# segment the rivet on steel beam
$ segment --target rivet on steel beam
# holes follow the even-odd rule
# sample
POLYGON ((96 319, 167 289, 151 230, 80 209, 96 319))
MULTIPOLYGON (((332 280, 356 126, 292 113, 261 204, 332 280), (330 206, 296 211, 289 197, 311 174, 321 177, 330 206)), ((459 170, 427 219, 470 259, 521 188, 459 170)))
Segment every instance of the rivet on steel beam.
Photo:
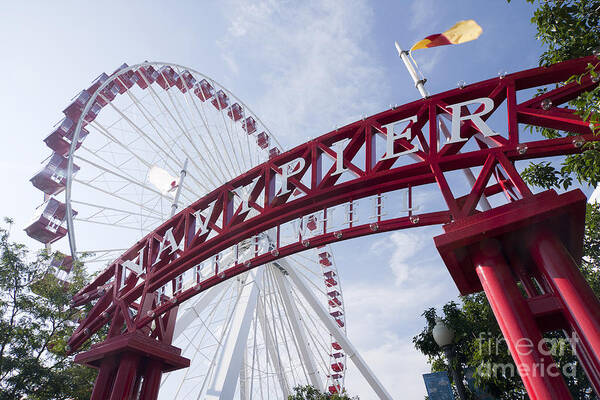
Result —
POLYGON ((310 241, 308 240, 303 240, 302 243, 303 246, 307 248, 310 246, 310 241))
POLYGON ((335 232, 334 233, 334 237, 338 239, 342 238, 342 232, 338 231, 337 231, 335 232))
POLYGON ((369 225, 371 230, 372 231, 374 232, 379 230, 379 225, 376 223, 372 223, 369 225))
POLYGON ((526 153, 528 149, 527 145, 523 144, 521 144, 517 146, 517 150, 520 155, 522 155, 526 153))
POLYGON ((572 140, 574 147, 579 148, 583 147, 583 146, 585 143, 585 139, 581 138, 576 138, 572 140))
POLYGON ((271 255, 275 257, 278 257, 279 256, 279 252, 278 249, 272 249, 271 251, 271 255))
POLYGON ((420 220, 421 219, 417 216, 411 216, 410 219, 411 223, 416 224, 418 224, 420 220))
POLYGON ((224 272, 220 272, 218 275, 218 277, 222 279, 225 278, 225 274, 224 272))
POLYGON ((543 110, 548 110, 553 107, 552 106, 553 104, 551 99, 545 98, 547 99, 542 100, 541 105, 543 110))

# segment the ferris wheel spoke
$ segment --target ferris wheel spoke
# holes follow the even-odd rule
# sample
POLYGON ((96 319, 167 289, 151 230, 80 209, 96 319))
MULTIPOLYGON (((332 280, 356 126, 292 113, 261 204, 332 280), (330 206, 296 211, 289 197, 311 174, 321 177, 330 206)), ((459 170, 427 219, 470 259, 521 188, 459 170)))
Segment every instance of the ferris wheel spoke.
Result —
POLYGON ((73 178, 73 181, 77 183, 88 187, 113 197, 131 204, 138 206, 143 209, 152 214, 154 214, 162 218, 162 215, 154 210, 149 208, 144 205, 126 198, 115 193, 111 192, 90 184, 84 181, 73 178))
MULTIPOLYGON (((214 147, 211 150, 204 140, 203 136, 199 130, 196 123, 192 123, 193 127, 197 134, 196 138, 198 138, 204 147, 204 151, 208 156, 211 159, 212 163, 207 163, 210 167, 212 172, 223 182, 231 179, 231 176, 228 178, 224 175, 213 153, 218 150, 210 134, 209 135, 214 147), (215 174, 218 170, 219 174, 215 174)), ((205 120, 204 117, 197 106, 194 96, 192 96, 192 91, 188 90, 184 96, 184 99, 188 107, 191 111, 195 110, 195 114, 201 121, 207 132, 210 132, 207 127, 208 125, 205 120), (193 110, 190 106, 190 103, 193 107, 193 110)), ((191 117, 188 116, 188 118, 191 122, 191 117)))
MULTIPOLYGON (((70 200, 74 204, 78 204, 103 210, 108 210, 122 213, 127 214, 134 216, 140 216, 139 212, 132 211, 101 205, 97 205, 92 203, 75 200, 70 200)), ((144 215, 144 219, 145 218, 153 219, 157 221, 162 221, 161 217, 150 215, 144 215)), ((126 248, 122 250, 127 250, 126 248)))
MULTIPOLYGON (((94 129, 94 130, 122 148, 124 150, 128 152, 148 168, 150 168, 151 164, 131 150, 130 146, 124 144, 113 135, 109 131, 109 130, 95 120, 87 126, 89 126, 94 129)), ((88 149, 89 152, 93 152, 92 151, 88 149)), ((86 148, 83 145, 82 148, 86 148)))
MULTIPOLYGON (((188 134, 187 132, 192 128, 196 133, 198 138, 202 138, 201 134, 198 130, 195 123, 194 123, 189 115, 186 111, 186 107, 183 107, 177 96, 172 96, 168 90, 167 95, 173 107, 176 112, 183 127, 178 125, 180 129, 188 141, 193 147, 198 155, 203 161, 203 165, 207 166, 214 175, 217 176, 215 169, 212 168, 212 164, 203 157, 204 153, 197 148, 196 144, 188 134), (182 113, 190 123, 190 128, 186 127, 182 113)), ((187 90, 188 96, 191 96, 190 92, 191 91, 187 90)), ((213 154, 210 151, 205 153, 211 155, 213 154)), ((183 98, 186 98, 185 94, 183 98)))
MULTIPOLYGON (((160 104, 164 110, 170 117, 170 121, 174 122, 180 132, 186 137, 186 130, 182 127, 169 108, 165 104, 161 98, 157 94, 153 87, 149 86, 148 88, 156 104, 160 104)), ((204 177, 208 181, 212 184, 213 188, 218 186, 200 167, 196 162, 194 157, 191 156, 187 151, 184 146, 181 146, 177 140, 173 140, 168 134, 166 130, 165 132, 170 139, 176 144, 180 151, 188 157, 194 166, 204 177)), ((166 92, 169 97, 172 95, 166 90, 166 92)), ((198 154, 202 159, 203 159, 202 155, 198 154)), ((157 129, 157 133, 160 134, 157 129)))
POLYGON ((104 167, 92 161, 78 155, 76 155, 75 159, 82 161, 116 177, 120 178, 132 184, 149 191, 171 202, 170 198, 159 191, 139 181, 132 177, 127 174, 122 174, 104 167))
MULTIPOLYGON (((308 343, 313 345, 315 349, 319 350, 315 352, 318 356, 316 361, 321 367, 324 372, 329 370, 328 360, 323 359, 323 354, 328 354, 328 348, 319 341, 315 335, 319 328, 315 322, 309 316, 309 320, 312 326, 312 327, 309 326, 308 321, 302 320, 302 325, 304 329, 307 333, 308 343)), ((308 311, 302 302, 300 306, 303 310, 305 314, 308 311)))
MULTIPOLYGON (((301 267, 303 271, 313 276, 313 278, 318 280, 322 279, 322 274, 321 276, 320 272, 315 272, 314 270, 307 266, 306 262, 307 261, 315 262, 313 261, 315 260, 311 260, 305 257, 303 257, 306 261, 300 261, 298 257, 300 253, 293 255, 286 258, 290 261, 294 262, 297 266, 301 267)), ((303 275, 310 281, 312 281, 313 280, 308 278, 304 273, 303 275)), ((322 290, 320 292, 324 293, 322 290)))
MULTIPOLYGON (((133 94, 128 92, 128 94, 132 101, 161 140, 168 151, 153 140, 142 130, 139 128, 135 129, 138 134, 149 140, 158 151, 169 159, 175 162, 179 169, 183 169, 184 162, 178 158, 175 159, 172 155, 178 153, 173 150, 173 148, 169 142, 176 144, 179 149, 191 162, 199 171, 208 182, 211 182, 212 186, 211 188, 207 188, 194 174, 189 174, 191 179, 193 179, 199 187, 206 191, 212 190, 215 186, 214 182, 199 168, 195 161, 195 158, 190 156, 182 146, 180 146, 177 140, 172 138, 159 122, 159 121, 152 121, 148 116, 147 110, 144 107, 133 94), (154 122, 162 129, 169 140, 166 140, 161 133, 159 129, 156 128, 154 122)), ((149 86, 150 93, 154 93, 152 97, 156 94, 153 89, 149 86)))
POLYGON ((279 287, 279 291, 285 312, 286 317, 293 333, 294 342, 296 350, 303 361, 302 364, 305 375, 306 381, 310 381, 313 386, 319 389, 323 387, 318 375, 318 370, 309 351, 308 343, 305 330, 301 325, 301 319, 297 308, 295 299, 291 299, 291 289, 285 275, 276 267, 272 272, 279 287))
POLYGON ((348 339, 345 334, 330 317, 327 312, 320 303, 296 272, 294 268, 286 269, 291 280, 315 313, 340 345, 365 379, 380 399, 389 400, 392 398, 359 354, 357 350, 348 339))
MULTIPOLYGON (((130 126, 139 135, 146 138, 153 143, 154 147, 160 152, 168 158, 175 162, 181 168, 184 164, 183 160, 176 159, 170 154, 177 154, 173 150, 171 145, 167 142, 163 138, 158 131, 156 131, 159 136, 164 143, 164 146, 170 151, 167 151, 159 145, 153 140, 136 124, 118 107, 110 101, 111 108, 118 113, 124 121, 126 121, 130 126)), ((208 191, 210 189, 207 188, 191 174, 191 178, 204 190, 208 191)), ((130 94, 130 96, 135 105, 136 103, 134 96, 130 94)), ((184 154, 189 157, 183 150, 184 154)))
MULTIPOLYGON (((211 129, 209 128, 208 119, 206 113, 204 109, 204 103, 200 103, 200 107, 199 108, 197 102, 192 96, 192 103, 208 134, 208 136, 213 147, 213 150, 208 150, 208 147, 200 134, 200 139, 211 155, 214 153, 215 154, 219 155, 222 164, 224 167, 226 163, 219 150, 219 147, 215 141, 211 129)), ((234 168, 228 153, 226 151, 226 154, 232 168, 231 170, 225 167, 225 171, 228 172, 226 180, 230 180, 234 178, 233 172, 234 168)), ((223 141, 221 137, 222 145, 225 146, 223 141)), ((215 164, 219 164, 215 158, 215 164)))
POLYGON ((289 385, 283 371, 281 359, 278 350, 274 345, 277 341, 273 334, 272 328, 269 324, 266 314, 265 296, 262 296, 257 306, 258 320, 262 328, 264 341, 268 356, 273 364, 278 365, 277 369, 278 383, 285 398, 289 393, 289 385))
POLYGON ((252 351, 251 357, 249 385, 248 400, 252 400, 253 395, 254 383, 255 363, 256 359, 257 337, 257 325, 258 313, 255 313, 253 321, 253 342, 251 347, 252 351))
MULTIPOLYGON (((209 126, 205 108, 205 103, 200 103, 200 107, 202 110, 201 116, 202 115, 205 117, 202 119, 209 136, 215 147, 215 150, 219 148, 214 141, 213 138, 215 136, 219 137, 220 140, 223 147, 220 148, 224 149, 228 149, 227 145, 226 145, 222 135, 218 131, 216 136, 213 131, 209 126)), ((232 172, 236 171, 236 169, 233 162, 229 151, 225 151, 225 154, 229 163, 231 167, 232 172)), ((232 178, 235 175, 230 174, 232 178)))
MULTIPOLYGON (((228 122, 225 118, 225 116, 224 109, 221 109, 220 112, 221 117, 223 121, 227 135, 228 138, 231 145, 231 149, 235 148, 235 145, 230 131, 228 126, 228 122)), ((238 156, 235 159, 236 163, 238 166, 238 170, 241 174, 243 167, 240 165, 238 156)), ((239 141, 238 139, 238 144, 240 149, 240 153, 243 157, 243 152, 239 141)))
MULTIPOLYGON (((163 131, 170 141, 175 143, 178 141, 170 137, 166 128, 157 120, 153 120, 148 117, 149 112, 145 106, 140 102, 137 99, 131 92, 129 95, 132 99, 142 114, 146 119, 150 125, 165 144, 170 147, 156 126, 157 126, 163 131)), ((180 131, 192 145, 196 151, 197 156, 207 165, 209 165, 201 153, 196 147, 194 143, 187 133, 187 129, 180 131)), ((151 97, 152 97, 157 107, 165 106, 161 99, 160 105, 156 98, 160 99, 155 91, 151 88, 151 97)), ((209 176, 208 179, 212 185, 212 188, 218 186, 209 176)), ((187 157, 194 159, 188 153, 184 151, 187 157)), ((202 171, 200 171, 205 178, 208 176, 202 171)), ((196 168, 200 169, 197 164, 193 163, 196 168)))
POLYGON ((74 218, 75 221, 88 223, 101 225, 117 227, 123 229, 127 229, 132 230, 139 231, 139 228, 137 227, 128 226, 124 225, 120 225, 116 223, 110 223, 91 220, 84 219, 74 218))
POLYGON ((268 265, 269 275, 269 284, 272 289, 270 298, 271 306, 271 313, 275 314, 273 318, 273 324, 276 325, 279 320, 280 334, 281 340, 277 340, 278 345, 282 341, 287 358, 291 376, 295 386, 298 381, 293 367, 296 360, 292 356, 289 348, 288 341, 291 331, 287 330, 284 324, 284 319, 281 314, 282 307, 278 300, 279 294, 279 288, 275 283, 273 277, 273 265, 268 265))
MULTIPOLYGON (((99 124, 96 124, 95 129, 110 140, 117 144, 139 161, 149 170, 153 166, 147 162, 135 152, 132 150, 131 145, 126 145, 119 141, 110 134, 107 129, 103 127, 99 124)), ((99 155, 98 153, 100 149, 96 150, 89 149, 85 146, 81 146, 81 149, 85 150, 90 154, 107 164, 112 165, 112 163, 107 160, 99 155)), ((201 197, 198 193, 194 193, 192 189, 188 187, 188 190, 194 194, 197 198, 201 197)), ((171 173, 176 174, 173 172, 173 168, 169 168, 171 173)), ((120 169, 119 167, 115 166, 115 168, 120 169)), ((166 163, 168 167, 168 162, 166 162, 166 163)))
POLYGON ((313 282, 307 274, 315 275, 316 277, 321 278, 321 276, 320 276, 313 271, 308 268, 304 265, 303 264, 296 261, 295 266, 301 267, 295 271, 300 274, 315 290, 323 295, 326 295, 326 293, 323 289, 313 282))
POLYGON ((297 344, 292 325, 290 324, 289 315, 285 312, 287 311, 282 298, 282 288, 277 281, 276 277, 277 271, 277 267, 271 267, 271 279, 275 288, 276 288, 275 295, 276 309, 282 332, 284 332, 283 338, 286 351, 289 360, 290 370, 294 382, 294 386, 297 386, 301 380, 296 375, 296 368, 293 368, 294 363, 299 363, 305 378, 308 381, 306 374, 306 367, 303 362, 300 352, 298 350, 297 344), (290 350, 290 341, 293 346, 294 352, 290 350))
MULTIPOLYGON (((295 386, 298 381, 296 377, 295 370, 293 367, 295 359, 292 355, 288 343, 288 338, 294 342, 293 332, 287 328, 284 322, 284 318, 281 313, 283 306, 280 302, 281 288, 276 284, 273 270, 276 268, 269 265, 269 276, 270 284, 273 289, 273 294, 275 306, 274 309, 277 314, 277 318, 281 329, 281 335, 288 361, 289 361, 291 375, 295 386)), ((302 369, 304 370, 304 365, 302 369)))

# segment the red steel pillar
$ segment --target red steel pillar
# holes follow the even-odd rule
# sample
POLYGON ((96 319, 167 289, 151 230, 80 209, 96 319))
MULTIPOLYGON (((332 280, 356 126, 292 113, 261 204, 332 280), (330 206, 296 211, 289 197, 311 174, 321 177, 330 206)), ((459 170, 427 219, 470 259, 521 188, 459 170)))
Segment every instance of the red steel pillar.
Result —
POLYGON ((471 255, 478 276, 494 313, 530 398, 534 400, 560 400, 571 399, 571 395, 561 374, 547 373, 553 369, 557 369, 551 356, 543 354, 538 347, 542 340, 542 334, 536 323, 534 318, 521 293, 501 252, 499 243, 493 239, 480 242, 473 251, 471 255))
POLYGON ((151 360, 146 367, 140 395, 140 399, 157 399, 158 396, 163 367, 162 363, 156 360, 151 360))
POLYGON ((588 357, 589 367, 594 370, 588 370, 588 376, 596 388, 600 387, 598 379, 600 372, 600 303, 580 272, 573 258, 562 242, 557 239, 554 233, 546 231, 540 231, 530 245, 531 255, 533 260, 546 279, 553 291, 560 299, 568 315, 568 319, 581 342, 581 346, 588 357))
POLYGON ((157 400, 162 373, 189 367, 190 361, 180 355, 180 349, 147 336, 139 331, 115 337, 93 346, 88 352, 78 354, 75 358, 75 362, 100 369, 95 384, 91 400, 157 400))

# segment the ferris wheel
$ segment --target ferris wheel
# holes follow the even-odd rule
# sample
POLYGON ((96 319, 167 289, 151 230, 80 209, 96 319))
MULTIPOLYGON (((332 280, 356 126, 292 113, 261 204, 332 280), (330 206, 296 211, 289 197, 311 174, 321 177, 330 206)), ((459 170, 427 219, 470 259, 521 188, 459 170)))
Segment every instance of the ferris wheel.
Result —
MULTIPOLYGON (((179 210, 234 178, 281 153, 282 149, 276 138, 250 109, 220 84, 191 68, 160 62, 146 62, 133 66, 123 65, 110 75, 103 73, 86 89, 78 94, 63 112, 64 117, 44 140, 53 153, 30 182, 44 193, 44 202, 37 210, 25 232, 35 240, 72 254, 54 264, 68 272, 71 260, 78 257, 97 269, 113 260, 179 210)), ((321 316, 316 315, 314 299, 341 330, 345 333, 345 315, 342 291, 331 248, 323 246, 261 266, 209 289, 180 305, 173 342, 191 362, 190 368, 163 375, 161 386, 161 399, 233 398, 248 399, 286 397, 294 386, 309 384, 332 393, 343 391, 347 357, 321 316)), ((209 275, 221 267, 234 264, 259 247, 266 251, 276 251, 272 245, 275 238, 266 233, 238 244, 235 251, 225 251, 197 266, 198 273, 209 275)), ((314 220, 309 219, 284 234, 297 237, 319 229, 314 220)), ((195 284, 181 278, 159 290, 159 297, 195 284)), ((243 204, 245 193, 235 193, 235 204, 243 204)))

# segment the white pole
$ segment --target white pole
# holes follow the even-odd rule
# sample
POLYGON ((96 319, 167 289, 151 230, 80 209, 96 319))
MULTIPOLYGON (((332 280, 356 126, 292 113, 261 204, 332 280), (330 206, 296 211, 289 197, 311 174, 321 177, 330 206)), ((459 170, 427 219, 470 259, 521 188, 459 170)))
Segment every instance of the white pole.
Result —
POLYGON ((188 158, 186 158, 182 169, 180 173, 180 178, 176 193, 174 199, 171 210, 171 218, 176 212, 178 207, 178 203, 184 179, 187 173, 187 170, 188 158))
POLYGON ((429 93, 427 91, 424 86, 426 79, 419 79, 416 71, 408 56, 408 51, 402 50, 397 41, 395 45, 400 57, 404 63, 409 73, 415 84, 415 86, 423 98, 429 97, 429 93))

